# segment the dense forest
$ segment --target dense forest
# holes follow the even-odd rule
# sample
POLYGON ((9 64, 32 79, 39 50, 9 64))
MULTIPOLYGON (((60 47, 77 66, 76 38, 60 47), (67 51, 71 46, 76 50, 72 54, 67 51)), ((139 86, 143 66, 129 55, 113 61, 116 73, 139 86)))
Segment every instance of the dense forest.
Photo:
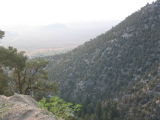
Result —
MULTIPOLYGON (((0 46, 0 95, 12 96, 16 93, 25 95, 29 95, 36 99, 40 108, 50 111, 59 118, 62 118, 66 120, 160 120, 159 110, 160 112, 160 0, 157 1, 147 5, 126 18, 126 19, 110 30, 102 34, 80 46, 66 53, 47 57, 28 58, 24 52, 12 47, 4 47, 0 46)), ((4 37, 5 32, 0 31, 0 40, 4 37)))
POLYGON ((151 4, 148 4, 144 7, 139 10, 128 17, 122 22, 105 33, 100 35, 86 43, 71 51, 65 54, 49 57, 47 58, 51 61, 49 67, 49 80, 56 82, 58 84, 60 91, 60 96, 66 100, 78 103, 81 103, 84 107, 79 114, 82 120, 112 120, 116 119, 129 120, 142 119, 149 120, 154 119, 152 120, 160 119, 158 109, 160 109, 158 105, 159 97, 159 84, 160 48, 160 2, 159 0, 151 4))

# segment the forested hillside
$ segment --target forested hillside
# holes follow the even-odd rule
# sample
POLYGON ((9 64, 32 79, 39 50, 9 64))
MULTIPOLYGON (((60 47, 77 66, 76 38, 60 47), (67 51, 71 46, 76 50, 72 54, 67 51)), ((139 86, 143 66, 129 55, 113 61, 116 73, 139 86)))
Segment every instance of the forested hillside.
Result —
MULTIPOLYGON (((19 51, 13 47, 6 47, 0 46, 0 120, 21 119, 42 119, 50 119, 79 120, 160 120, 160 50, 160 0, 147 5, 126 18, 126 19, 110 30, 102 34, 69 52, 62 54, 49 57, 34 58, 30 59, 23 51, 19 51), (29 95, 40 102, 35 102, 29 95)), ((0 30, 0 39, 4 38, 4 32, 0 30)))
POLYGON ((158 112, 160 108, 159 103, 159 94, 160 60, 160 0, 159 0, 151 4, 148 4, 144 7, 139 10, 128 17, 122 22, 105 33, 100 35, 86 43, 71 51, 65 54, 55 56, 48 58, 52 61, 49 66, 49 79, 55 81, 59 85, 60 91, 60 96, 67 100, 76 102, 84 104, 85 107, 80 115, 83 116, 83 119, 90 120, 88 119, 95 120, 117 119, 112 117, 112 111, 115 116, 119 116, 117 120, 120 120, 120 118, 128 120, 139 120, 143 119, 148 120, 158 120, 159 118, 158 112), (103 106, 111 106, 109 110, 103 106))

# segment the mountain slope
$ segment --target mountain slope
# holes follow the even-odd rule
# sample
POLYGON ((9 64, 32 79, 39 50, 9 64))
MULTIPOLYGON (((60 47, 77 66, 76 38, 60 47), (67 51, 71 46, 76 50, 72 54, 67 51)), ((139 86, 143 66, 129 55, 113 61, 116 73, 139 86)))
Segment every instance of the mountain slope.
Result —
POLYGON ((128 87, 119 100, 119 108, 120 108, 122 113, 124 113, 123 119, 124 118, 128 120, 136 119, 141 120, 143 119, 148 120, 159 120, 160 118, 159 112, 160 108, 160 68, 158 65, 159 63, 152 66, 149 71, 144 74, 139 81, 133 82, 135 83, 130 86, 128 86, 128 87))
MULTIPOLYGON (((137 82, 148 72, 149 72, 152 66, 160 66, 159 61, 160 63, 160 0, 159 1, 147 5, 140 10, 128 17, 122 22, 107 32, 89 41, 70 52, 62 55, 52 57, 52 62, 49 68, 49 76, 50 80, 53 80, 58 83, 61 92, 61 96, 66 99, 71 101, 82 102, 88 99, 92 101, 97 101, 108 98, 116 98, 127 89, 127 87, 137 82)), ((158 67, 154 69, 158 72, 158 67)))

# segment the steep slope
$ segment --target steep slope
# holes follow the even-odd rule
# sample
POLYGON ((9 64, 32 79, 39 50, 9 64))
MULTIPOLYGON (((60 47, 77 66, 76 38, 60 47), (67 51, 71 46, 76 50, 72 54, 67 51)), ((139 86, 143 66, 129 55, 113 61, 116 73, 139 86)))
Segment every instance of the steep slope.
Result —
POLYGON ((158 67, 155 63, 156 66, 152 66, 149 72, 145 73, 145 74, 139 81, 134 83, 132 86, 128 86, 128 89, 123 93, 123 97, 119 100, 119 108, 120 108, 122 113, 124 113, 123 119, 124 118, 128 120, 132 120, 136 119, 140 120, 144 119, 145 120, 159 120, 160 118, 159 112, 160 110, 160 66, 159 69, 158 67), (158 71, 156 70, 158 69, 158 71))
POLYGON ((19 94, 9 97, 3 96, 1 94, 0 99, 0 120, 57 120, 52 114, 46 111, 42 110, 39 108, 38 107, 36 101, 34 100, 29 96, 23 95, 17 95, 19 94))
MULTIPOLYGON (((113 28, 109 31, 89 41, 70 52, 62 55, 51 57, 52 61, 49 67, 49 76, 50 80, 54 80, 59 85, 62 97, 70 101, 83 102, 88 99, 92 101, 96 101, 108 98, 115 98, 122 94, 127 88, 129 86, 137 82, 148 72, 149 72, 152 66, 160 66, 160 0, 159 1, 147 5, 140 10, 128 17, 122 22, 113 28)), ((158 67, 154 69, 158 72, 158 67)))

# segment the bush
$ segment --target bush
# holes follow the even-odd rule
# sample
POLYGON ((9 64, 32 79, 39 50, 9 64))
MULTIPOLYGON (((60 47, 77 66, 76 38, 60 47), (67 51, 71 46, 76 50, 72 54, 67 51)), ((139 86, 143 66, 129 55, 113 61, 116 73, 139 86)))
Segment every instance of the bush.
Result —
POLYGON ((48 99, 44 98, 43 99, 39 101, 39 106, 42 108, 46 109, 51 112, 56 116, 62 118, 66 120, 74 120, 76 118, 75 115, 76 112, 80 111, 81 105, 77 104, 75 104, 67 102, 60 98, 56 96, 49 98, 48 99))

